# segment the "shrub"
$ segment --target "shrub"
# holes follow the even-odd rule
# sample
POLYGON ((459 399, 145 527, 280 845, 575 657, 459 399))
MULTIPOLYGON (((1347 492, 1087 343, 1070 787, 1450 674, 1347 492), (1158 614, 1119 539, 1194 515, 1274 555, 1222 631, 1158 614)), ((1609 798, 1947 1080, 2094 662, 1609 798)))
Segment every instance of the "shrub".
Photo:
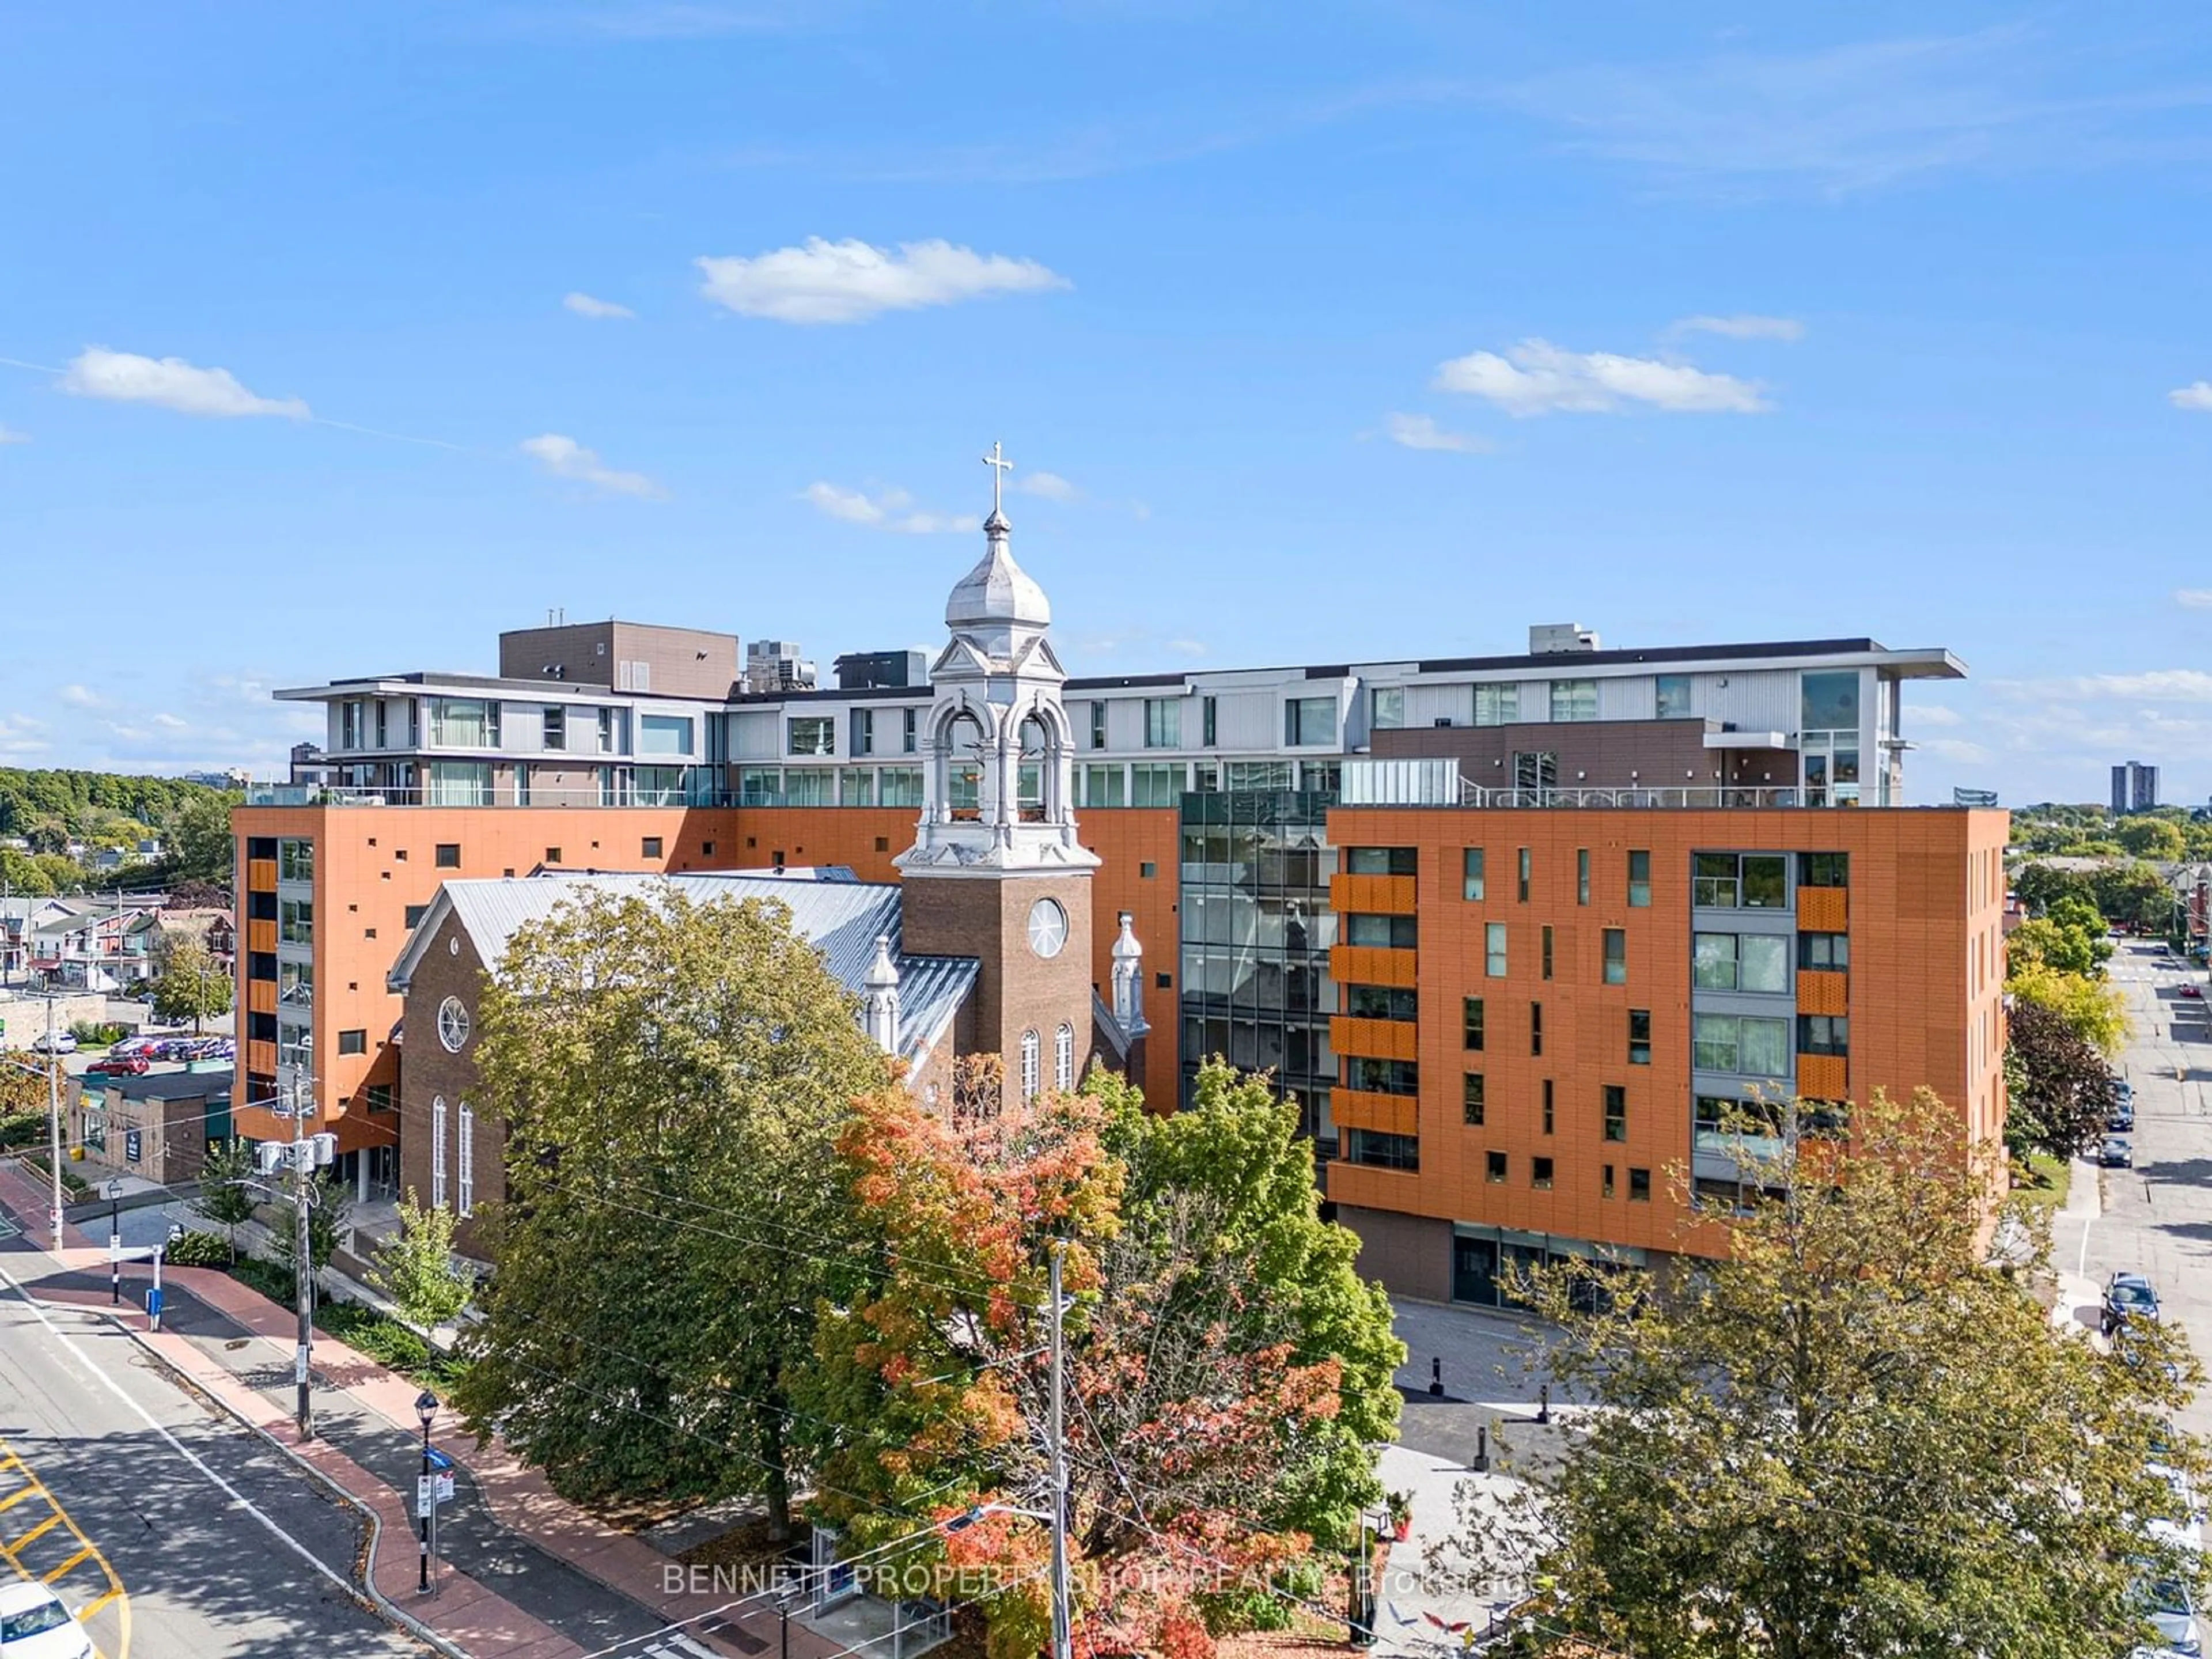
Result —
POLYGON ((81 1047, 90 1048, 109 1047, 120 1041, 128 1034, 128 1028, 120 1024, 103 1022, 79 1021, 72 1023, 70 1030, 81 1047))
POLYGON ((47 1138, 49 1126, 46 1114, 33 1111, 0 1115, 0 1149, 10 1149, 36 1146, 47 1138))
POLYGON ((165 1261, 172 1267, 228 1268, 232 1260, 231 1246, 224 1237, 213 1231, 188 1231, 168 1245, 165 1253, 165 1261))

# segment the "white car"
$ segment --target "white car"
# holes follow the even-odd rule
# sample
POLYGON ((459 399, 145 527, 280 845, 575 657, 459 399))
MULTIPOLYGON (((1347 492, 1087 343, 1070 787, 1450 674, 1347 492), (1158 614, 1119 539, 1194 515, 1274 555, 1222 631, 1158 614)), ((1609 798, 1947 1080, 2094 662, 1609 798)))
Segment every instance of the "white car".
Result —
POLYGON ((52 1590, 40 1583, 26 1582, 0 1586, 0 1659, 92 1659, 95 1650, 90 1639, 52 1590))
POLYGON ((70 1031, 58 1031, 49 1036, 43 1034, 31 1043, 32 1052, 42 1054, 70 1054, 76 1051, 78 1044, 76 1036, 70 1031))

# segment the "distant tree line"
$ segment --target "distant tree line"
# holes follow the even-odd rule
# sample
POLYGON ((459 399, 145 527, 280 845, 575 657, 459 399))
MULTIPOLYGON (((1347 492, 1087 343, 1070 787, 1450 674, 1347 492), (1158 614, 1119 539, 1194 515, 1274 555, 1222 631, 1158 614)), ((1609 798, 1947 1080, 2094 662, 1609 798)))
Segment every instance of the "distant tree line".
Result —
POLYGON ((228 816, 237 793, 177 779, 76 770, 0 769, 0 836, 22 839, 28 849, 0 848, 0 880, 14 894, 49 895, 113 885, 117 872, 99 872, 67 853, 73 842, 93 852, 131 848, 143 839, 159 838, 164 854, 125 872, 126 885, 143 888, 190 881, 227 888, 232 880, 232 844, 228 816))

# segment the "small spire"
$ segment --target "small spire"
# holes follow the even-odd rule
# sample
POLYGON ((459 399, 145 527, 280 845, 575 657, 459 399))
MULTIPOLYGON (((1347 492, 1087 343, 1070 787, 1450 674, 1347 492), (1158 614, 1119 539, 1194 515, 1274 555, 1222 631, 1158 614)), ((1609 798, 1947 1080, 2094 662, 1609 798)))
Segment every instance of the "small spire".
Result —
POLYGON ((889 935, 883 933, 876 937, 876 953, 863 981, 864 988, 870 990, 895 989, 899 983, 899 975, 890 951, 889 935))
POLYGON ((986 521, 987 531, 995 526, 1000 534, 1011 528, 1002 512, 1002 488, 1005 476, 1012 471, 1013 463, 1003 458, 1001 444, 995 439, 990 453, 981 458, 984 465, 992 468, 994 495, 992 514, 986 521))

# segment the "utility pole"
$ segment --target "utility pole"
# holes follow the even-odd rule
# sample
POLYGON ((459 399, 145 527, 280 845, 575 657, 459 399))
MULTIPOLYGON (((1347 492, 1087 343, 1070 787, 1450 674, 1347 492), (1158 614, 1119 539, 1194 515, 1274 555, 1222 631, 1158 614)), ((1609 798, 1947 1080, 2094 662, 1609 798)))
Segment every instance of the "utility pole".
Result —
POLYGON ((1050 1245, 1048 1259, 1049 1325, 1049 1381, 1048 1428, 1051 1493, 1051 1556, 1052 1659, 1073 1659, 1072 1622, 1068 1552, 1068 1490, 1064 1422, 1065 1345, 1063 1322, 1062 1267, 1063 1242, 1055 1239, 1050 1245))
MULTIPOLYGON (((313 1437, 309 1372, 312 1340, 313 1269, 311 1255, 310 1191, 308 1149, 303 1133, 303 1120, 313 1091, 307 1055, 303 1055, 294 1073, 291 1153, 295 1194, 295 1236, 297 1343, 295 1358, 296 1418, 300 1438, 304 1442, 313 1437)), ((312 1043, 312 1037, 303 1040, 303 1048, 312 1043)))
POLYGON ((64 1194, 61 1173, 62 1143, 59 1077, 62 1063, 56 1048, 55 998, 50 990, 46 999, 46 1036, 45 1059, 49 1090, 50 1127, 51 1214, 54 1250, 58 1257, 64 1247, 64 1194))

